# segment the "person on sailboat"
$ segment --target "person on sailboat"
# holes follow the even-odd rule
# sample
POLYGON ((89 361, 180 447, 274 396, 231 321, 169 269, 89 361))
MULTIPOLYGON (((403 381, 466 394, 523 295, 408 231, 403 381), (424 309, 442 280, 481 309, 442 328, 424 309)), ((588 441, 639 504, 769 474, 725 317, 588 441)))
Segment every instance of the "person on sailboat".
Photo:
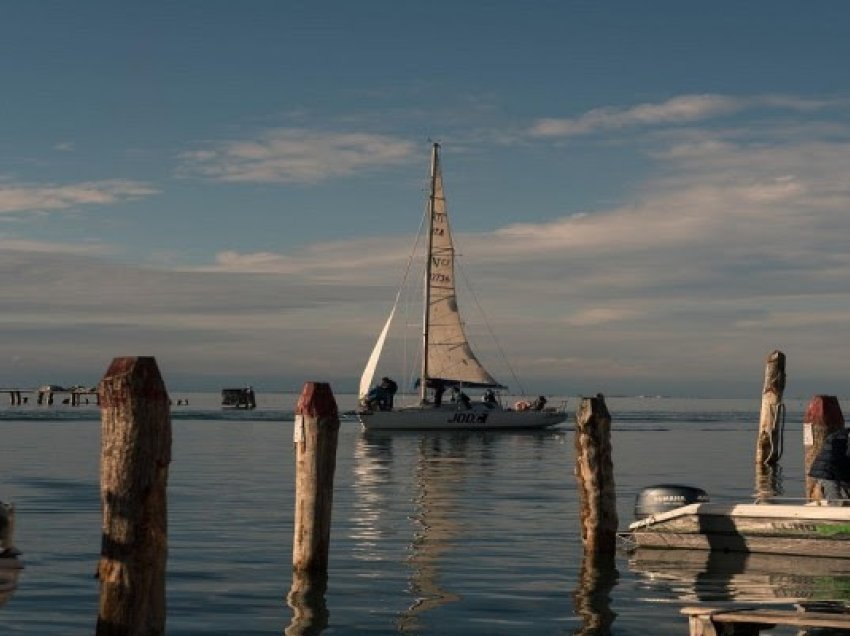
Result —
POLYGON ((454 386, 453 391, 453 401, 458 402, 466 410, 470 410, 472 407, 471 400, 468 395, 458 388, 454 386))
POLYGON ((434 389, 434 402, 433 404, 434 408, 440 408, 442 403, 442 398, 444 394, 446 389, 445 382, 441 379, 433 379, 428 381, 428 386, 434 389))
POLYGON ((545 406, 547 400, 544 395, 540 395, 531 405, 531 410, 538 411, 542 411, 545 406))
POLYGON ((398 387, 396 382, 385 375, 382 379, 380 386, 382 390, 382 396, 381 410, 392 410, 394 403, 394 396, 397 391, 398 387))
POLYGON ((492 389, 487 389, 482 396, 482 400, 488 408, 495 408, 498 404, 495 393, 492 389))

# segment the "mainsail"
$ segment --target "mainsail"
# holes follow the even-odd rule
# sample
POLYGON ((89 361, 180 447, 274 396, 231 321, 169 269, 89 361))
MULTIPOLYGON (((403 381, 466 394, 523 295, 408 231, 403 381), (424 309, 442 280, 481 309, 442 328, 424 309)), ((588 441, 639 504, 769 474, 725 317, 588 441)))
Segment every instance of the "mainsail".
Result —
POLYGON ((427 364, 423 366, 427 381, 442 380, 447 383, 479 387, 499 387, 500 385, 483 367, 470 348, 456 301, 455 280, 455 254, 448 216, 439 161, 439 144, 434 144, 432 159, 432 188, 430 206, 430 247, 427 285, 429 289, 426 295, 428 302, 425 319, 426 331, 427 364))

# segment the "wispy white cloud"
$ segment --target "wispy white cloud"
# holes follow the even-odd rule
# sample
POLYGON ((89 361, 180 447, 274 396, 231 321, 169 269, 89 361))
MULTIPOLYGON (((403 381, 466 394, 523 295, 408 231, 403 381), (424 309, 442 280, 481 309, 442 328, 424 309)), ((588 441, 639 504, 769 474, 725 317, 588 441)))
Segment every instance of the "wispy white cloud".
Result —
POLYGON ((0 214, 34 211, 52 211, 85 206, 110 204, 157 194, 158 190, 147 184, 138 181, 115 179, 59 185, 55 184, 44 184, 0 182, 0 214))
MULTIPOLYGON (((840 120, 812 122, 806 118, 782 118, 787 127, 765 126, 755 135, 751 128, 697 129, 655 135, 647 160, 657 168, 621 204, 569 213, 546 222, 530 221, 457 236, 460 257, 506 353, 523 378, 555 383, 564 391, 626 390, 638 386, 641 393, 667 391, 729 380, 722 388, 736 391, 749 376, 758 395, 763 356, 775 347, 785 350, 793 361, 797 383, 846 378, 845 357, 835 343, 846 341, 850 267, 846 238, 850 231, 850 136, 840 120)), ((69 328, 83 355, 97 356, 102 365, 118 352, 152 352, 166 368, 202 374, 214 369, 279 377, 291 369, 305 377, 348 377, 352 388, 401 279, 412 236, 363 237, 272 252, 234 246, 211 256, 207 267, 149 269, 118 265, 99 254, 36 242, 0 239, 0 265, 5 295, 0 344, 7 353, 35 364, 54 364, 56 346, 67 340, 69 328)), ((462 282, 464 317, 479 354, 494 356, 462 282)), ((815 390, 833 390, 828 382, 815 390)))
POLYGON ((644 103, 627 107, 601 107, 593 109, 577 117, 567 118, 543 118, 534 123, 529 132, 534 137, 566 137, 587 134, 592 132, 643 126, 690 123, 738 112, 750 108, 768 108, 798 110, 815 110, 831 103, 824 100, 809 100, 791 96, 771 95, 748 97, 737 97, 713 94, 698 94, 677 96, 660 103, 644 103))
POLYGON ((253 139, 214 142, 194 151, 182 153, 180 175, 199 176, 230 182, 291 182, 314 183, 332 177, 349 175, 359 171, 393 164, 411 158, 416 144, 393 136, 363 133, 341 133, 292 128, 276 128, 265 132, 253 139))
POLYGON ((59 142, 53 145, 53 149, 62 152, 69 152, 74 150, 75 146, 73 142, 68 141, 59 142))
POLYGON ((64 243, 4 237, 0 233, 0 250, 9 253, 14 252, 33 255, 43 254, 60 255, 78 255, 87 256, 108 255, 115 252, 115 247, 97 243, 64 243))
POLYGON ((365 282, 364 271, 395 271, 409 254, 411 237, 399 237, 365 238, 351 240, 321 243, 303 247, 286 254, 265 251, 259 252, 240 252, 233 250, 226 250, 216 254, 214 264, 192 268, 186 271, 249 274, 261 274, 296 275, 307 281, 352 281, 365 282))

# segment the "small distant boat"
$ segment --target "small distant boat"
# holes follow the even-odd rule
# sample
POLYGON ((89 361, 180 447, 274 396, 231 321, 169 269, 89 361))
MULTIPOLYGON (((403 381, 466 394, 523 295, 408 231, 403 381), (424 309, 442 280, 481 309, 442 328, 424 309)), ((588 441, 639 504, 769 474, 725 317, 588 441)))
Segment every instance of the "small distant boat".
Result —
POLYGON ((425 231, 427 246, 424 267, 424 301, 417 403, 397 408, 376 408, 369 399, 370 388, 400 297, 400 292, 363 371, 360 383, 361 410, 357 413, 365 430, 388 430, 471 429, 478 430, 543 428, 561 423, 566 419, 565 404, 560 407, 545 406, 545 399, 538 398, 537 405, 523 399, 512 406, 503 404, 495 397, 495 391, 506 389, 479 361, 470 346, 458 308, 455 279, 455 252, 444 194, 439 152, 440 146, 436 143, 432 145, 430 185, 425 231), (447 390, 465 391, 470 389, 491 390, 486 401, 473 401, 459 392, 456 400, 437 403, 437 394, 447 390))
POLYGON ((250 409, 256 408, 256 399, 253 387, 249 386, 244 388, 224 388, 221 392, 222 400, 221 404, 223 408, 250 409))
POLYGON ((816 502, 795 504, 781 503, 719 503, 708 501, 704 491, 686 486, 661 485, 648 488, 639 494, 635 509, 638 519, 619 535, 629 548, 678 549, 813 556, 850 559, 850 507, 839 505, 820 505, 816 502), (654 509, 648 499, 658 503, 654 509))

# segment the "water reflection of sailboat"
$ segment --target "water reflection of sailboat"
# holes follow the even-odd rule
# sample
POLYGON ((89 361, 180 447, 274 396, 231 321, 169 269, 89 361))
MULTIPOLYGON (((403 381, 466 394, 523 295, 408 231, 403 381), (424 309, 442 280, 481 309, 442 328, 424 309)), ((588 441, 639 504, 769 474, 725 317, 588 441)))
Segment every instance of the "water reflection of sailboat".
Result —
POLYGON ((416 600, 399 619, 398 627, 401 632, 418 630, 420 615, 447 604, 459 601, 461 597, 443 588, 440 581, 440 562, 443 556, 454 544, 457 536, 463 532, 463 524, 458 522, 461 517, 456 508, 457 493, 465 475, 466 459, 465 454, 468 437, 462 435, 449 437, 433 436, 423 436, 419 441, 415 480, 417 490, 415 502, 416 508, 415 520, 418 527, 411 542, 408 563, 411 569, 410 590, 416 600))
POLYGON ((681 601, 730 601, 754 603, 792 603, 811 600, 850 602, 850 560, 829 558, 747 553, 726 553, 715 551, 637 549, 629 558, 629 569, 642 576, 642 584, 656 599, 661 589, 681 601))
POLYGON ((465 529, 458 510, 458 497, 466 476, 468 436, 462 433, 449 435, 391 434, 379 432, 366 432, 355 445, 355 510, 357 550, 360 559, 366 561, 380 558, 376 544, 397 532, 397 524, 392 524, 391 516, 397 512, 390 509, 387 493, 399 487, 403 488, 412 482, 409 476, 402 477, 405 484, 393 482, 393 445, 414 446, 415 456, 412 493, 414 534, 406 549, 409 574, 407 585, 413 601, 398 618, 397 627, 401 632, 414 631, 421 628, 420 620, 423 614, 459 600, 459 596, 444 588, 441 579, 441 565, 465 529))

